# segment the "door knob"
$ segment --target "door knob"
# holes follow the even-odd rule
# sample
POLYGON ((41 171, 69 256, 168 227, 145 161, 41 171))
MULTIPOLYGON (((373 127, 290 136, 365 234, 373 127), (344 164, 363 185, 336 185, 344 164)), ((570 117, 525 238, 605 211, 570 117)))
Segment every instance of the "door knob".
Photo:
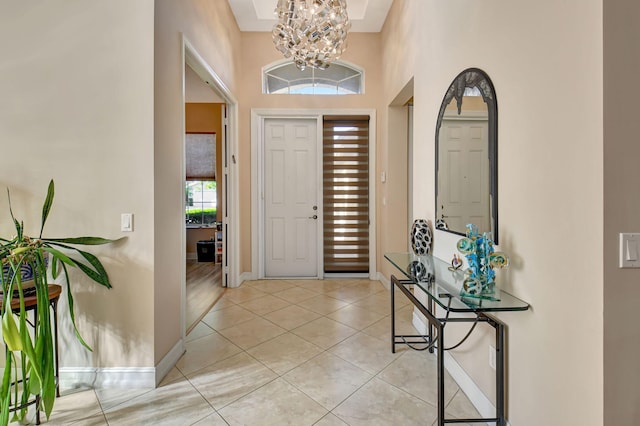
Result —
POLYGON ((318 218, 318 216, 317 215, 314 215, 309 217, 310 219, 314 219, 314 220, 318 218))

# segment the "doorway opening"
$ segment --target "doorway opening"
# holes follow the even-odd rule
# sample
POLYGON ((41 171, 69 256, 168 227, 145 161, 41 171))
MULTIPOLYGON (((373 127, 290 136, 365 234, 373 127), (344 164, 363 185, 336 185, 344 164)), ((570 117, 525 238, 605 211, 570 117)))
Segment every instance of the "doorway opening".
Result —
POLYGON ((413 123, 413 79, 411 79, 396 96, 387 109, 389 122, 388 131, 389 148, 388 153, 387 170, 382 172, 386 180, 385 184, 383 202, 393 214, 393 219, 388 220, 385 226, 385 251, 410 251, 409 229, 415 215, 413 202, 414 198, 413 189, 414 173, 420 173, 420 170, 414 170, 413 123))
POLYGON ((186 264, 182 307, 185 336, 210 309, 222 294, 225 288, 239 286, 237 268, 237 234, 236 227, 238 214, 237 203, 237 172, 232 161, 238 144, 235 129, 237 104, 226 87, 212 69, 195 50, 187 40, 183 38, 184 54, 184 105, 185 135, 184 143, 185 165, 183 206, 185 217, 183 228, 183 259, 186 264))
POLYGON ((185 200, 186 254, 186 321, 187 333, 196 325, 222 295, 225 286, 222 278, 222 258, 224 254, 223 240, 221 186, 221 167, 223 110, 227 107, 224 101, 203 82, 190 66, 185 65, 185 184, 184 188, 185 200))

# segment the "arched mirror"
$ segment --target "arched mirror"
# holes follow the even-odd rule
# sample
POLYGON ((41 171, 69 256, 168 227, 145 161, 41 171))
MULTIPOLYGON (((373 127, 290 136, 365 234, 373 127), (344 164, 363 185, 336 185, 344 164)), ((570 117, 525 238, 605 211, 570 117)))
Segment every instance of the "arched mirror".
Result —
POLYGON ((480 233, 492 232, 494 242, 498 243, 497 180, 497 104, 493 85, 487 74, 480 69, 470 68, 460 73, 453 81, 446 92, 439 111, 436 128, 436 224, 434 228, 463 235, 466 231, 466 225, 472 223, 476 225, 480 233))

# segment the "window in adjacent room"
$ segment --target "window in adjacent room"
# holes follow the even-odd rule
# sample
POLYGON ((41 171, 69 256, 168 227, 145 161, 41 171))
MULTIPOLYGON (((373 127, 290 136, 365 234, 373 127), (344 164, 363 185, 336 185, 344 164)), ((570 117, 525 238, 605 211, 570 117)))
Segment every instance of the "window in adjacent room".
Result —
POLYGON ((216 180, 215 166, 216 162, 216 133, 187 133, 185 140, 186 173, 185 186, 185 223, 189 227, 215 226, 217 205, 216 180))
POLYGON ((334 62, 325 70, 319 70, 309 67, 302 71, 297 68, 293 62, 288 61, 284 63, 280 62, 268 66, 263 69, 263 93, 270 94, 294 94, 333 95, 364 94, 364 71, 356 66, 340 61, 334 62))
POLYGON ((199 180, 195 181, 186 181, 185 189, 186 203, 185 219, 187 226, 214 226, 216 222, 217 199, 216 198, 216 181, 204 180, 199 180))

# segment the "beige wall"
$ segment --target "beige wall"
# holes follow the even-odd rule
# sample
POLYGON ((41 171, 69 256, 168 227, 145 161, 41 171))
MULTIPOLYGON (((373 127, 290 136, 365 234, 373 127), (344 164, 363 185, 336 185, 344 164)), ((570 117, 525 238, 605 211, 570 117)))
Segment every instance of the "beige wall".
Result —
POLYGON ((185 273, 182 247, 186 244, 183 238, 184 232, 183 190, 184 173, 183 154, 184 116, 183 84, 184 62, 182 55, 182 34, 186 37, 195 49, 212 68, 232 93, 236 92, 237 84, 235 76, 241 74, 237 54, 240 50, 240 34, 227 2, 222 1, 194 0, 176 2, 172 0, 155 0, 155 60, 154 77, 155 85, 154 150, 155 241, 154 248, 155 282, 155 314, 153 320, 155 327, 155 363, 159 362, 175 345, 182 336, 181 315, 181 294, 185 273))
MULTIPOLYGON (((455 76, 466 67, 479 67, 488 73, 495 85, 498 103, 500 248, 511 255, 512 267, 499 273, 501 285, 533 306, 529 312, 499 315, 508 327, 508 417, 511 425, 602 425, 603 407, 603 289, 602 240, 603 229, 602 80, 602 14, 600 1, 581 1, 520 3, 456 1, 443 2, 396 0, 382 33, 384 103, 389 103, 413 76, 414 80, 414 215, 434 220, 434 192, 433 177, 435 121, 444 92, 455 76)), ((454 356, 474 381, 492 398, 493 390, 487 357, 489 339, 480 336, 469 345, 477 356, 459 350, 454 356)), ((454 253, 454 246, 443 247, 444 239, 438 234, 435 242, 443 252, 454 253)), ((390 176, 387 190, 403 190, 390 176)))
POLYGON ((640 73, 640 27, 637 20, 640 15, 640 3, 634 0, 607 0, 604 4, 604 289, 604 363, 605 425, 623 425, 640 424, 640 395, 638 384, 640 376, 640 328, 636 326, 634 319, 640 297, 640 271, 633 269, 618 269, 618 233, 623 232, 640 232, 640 198, 638 194, 640 146, 636 129, 638 105, 633 100, 640 96, 640 86, 634 83, 640 73))
MULTIPOLYGON (((184 132, 182 33, 233 92, 241 37, 227 3, 198 0, 176 2, 143 0, 134 2, 116 0, 108 2, 66 0, 53 5, 40 0, 27 5, 4 3, 0 7, 0 32, 4 58, 0 88, 7 102, 0 104, 0 138, 5 141, 0 162, 0 184, 13 189, 15 211, 24 218, 31 233, 35 232, 48 179, 54 178, 57 186, 56 199, 46 232, 50 235, 101 235, 109 238, 125 235, 129 238, 116 246, 95 248, 106 266, 115 287, 109 292, 79 278, 75 288, 77 317, 80 330, 95 352, 87 353, 74 340, 68 324, 63 322, 63 367, 154 367, 181 338, 181 289, 185 274, 182 252, 184 227, 182 143, 184 132), (134 212, 134 233, 119 233, 120 213, 134 212)), ((11 235, 11 225, 5 219, 0 222, 1 235, 11 235)), ((6 211, 6 199, 2 199, 0 209, 6 211)))
MULTIPOLYGON (((61 367, 149 367, 154 365, 153 348, 154 243, 153 98, 153 0, 131 2, 126 0, 102 1, 68 0, 62 2, 2 2, 0 9, 0 42, 2 54, 0 89, 3 100, 0 104, 0 188, 11 187, 14 212, 25 221, 27 232, 36 234, 48 180, 54 178, 57 196, 44 234, 51 237, 95 235, 113 238, 128 236, 125 242, 89 250, 102 258, 114 288, 108 291, 74 273, 75 310, 80 332, 95 351, 87 352, 76 342, 66 316, 66 297, 61 297, 61 367), (134 213, 134 233, 120 233, 120 213, 134 213)), ((14 232, 9 221, 6 196, 0 196, 0 236, 11 236, 14 232)))

